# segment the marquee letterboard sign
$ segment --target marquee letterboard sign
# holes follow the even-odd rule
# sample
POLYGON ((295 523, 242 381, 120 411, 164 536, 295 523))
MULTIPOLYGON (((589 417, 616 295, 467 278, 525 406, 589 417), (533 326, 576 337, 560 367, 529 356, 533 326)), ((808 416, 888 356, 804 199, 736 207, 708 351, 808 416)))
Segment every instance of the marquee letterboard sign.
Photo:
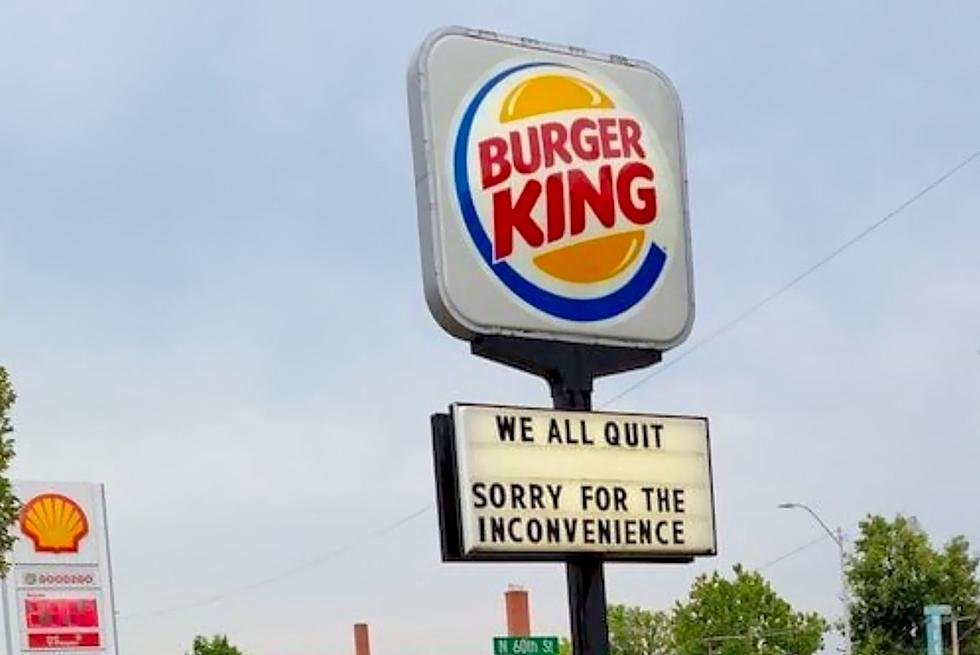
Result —
POLYGON ((713 497, 707 418, 696 417, 601 413, 457 404, 448 413, 433 416, 444 559, 563 559, 573 554, 601 554, 607 559, 652 560, 687 560, 698 555, 714 555, 716 550, 713 497))

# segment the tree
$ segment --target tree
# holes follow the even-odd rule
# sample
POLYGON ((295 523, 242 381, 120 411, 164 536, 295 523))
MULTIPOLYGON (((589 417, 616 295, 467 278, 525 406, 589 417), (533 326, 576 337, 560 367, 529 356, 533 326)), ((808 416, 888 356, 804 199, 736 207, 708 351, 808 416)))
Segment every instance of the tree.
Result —
MULTIPOLYGON (((610 645, 610 655, 670 655, 670 617, 667 613, 650 611, 641 608, 615 604, 608 606, 607 611, 610 645)), ((572 648, 569 640, 562 638, 559 648, 559 655, 572 655, 572 648)))
POLYGON ((678 603, 674 611, 672 625, 673 652, 678 655, 811 655, 823 647, 823 635, 827 629, 827 623, 816 613, 796 612, 789 603, 777 595, 768 582, 757 572, 748 572, 739 565, 734 567, 735 580, 727 580, 717 573, 700 576, 693 585, 687 601, 678 603))
POLYGON ((13 428, 9 413, 17 398, 15 394, 6 369, 0 365, 0 575, 5 575, 9 567, 7 555, 13 546, 15 538, 10 532, 10 527, 16 522, 20 509, 20 504, 13 492, 7 473, 14 454, 13 428))
POLYGON ((641 608, 622 605, 611 605, 608 611, 608 621, 610 637, 610 655, 667 655, 671 652, 670 641, 671 619, 667 613, 649 611, 641 608))
POLYGON ((198 636, 194 639, 191 652, 187 655, 244 655, 244 653, 236 647, 231 644, 226 636, 222 635, 215 635, 209 639, 202 636, 198 636))
MULTIPOLYGON (((899 515, 891 522, 880 516, 870 516, 859 524, 860 536, 847 566, 847 578, 852 592, 851 623, 856 655, 903 655, 921 652, 923 641, 923 607, 928 604, 949 604, 959 617, 977 617, 980 613, 980 585, 977 578, 978 560, 970 555, 969 542, 962 536, 955 537, 940 550, 935 549, 916 520, 899 515)), ((980 655, 980 633, 974 630, 963 630, 962 655, 980 655)))

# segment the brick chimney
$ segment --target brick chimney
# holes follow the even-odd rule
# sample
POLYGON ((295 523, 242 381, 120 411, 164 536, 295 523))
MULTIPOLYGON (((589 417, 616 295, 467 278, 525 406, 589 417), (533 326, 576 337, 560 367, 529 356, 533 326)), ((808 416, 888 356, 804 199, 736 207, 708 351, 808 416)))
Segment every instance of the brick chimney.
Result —
POLYGON ((531 635, 529 603, 529 593, 521 587, 516 585, 511 585, 505 595, 505 601, 507 625, 507 635, 513 637, 526 637, 531 635))
POLYGON ((355 655, 370 655, 369 632, 368 624, 364 623, 355 623, 354 629, 355 655))

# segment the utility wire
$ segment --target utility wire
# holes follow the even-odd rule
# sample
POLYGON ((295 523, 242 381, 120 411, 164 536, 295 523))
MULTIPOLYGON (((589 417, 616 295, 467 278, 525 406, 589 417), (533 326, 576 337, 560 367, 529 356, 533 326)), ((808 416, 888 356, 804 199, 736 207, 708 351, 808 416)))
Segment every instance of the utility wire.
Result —
POLYGON ((829 538, 829 534, 823 534, 818 537, 774 559, 770 560, 755 568, 755 570, 760 572, 785 560, 790 558, 811 547, 829 538))
MULTIPOLYGON (((977 150, 876 221, 865 228, 775 290, 740 313, 667 363, 655 369, 603 403, 600 407, 607 407, 631 393, 653 378, 674 366, 735 327, 817 271, 898 215, 974 161, 980 156, 980 150, 977 150)), ((243 595, 316 566, 387 534, 410 522, 432 509, 434 505, 430 503, 423 507, 354 541, 327 552, 317 557, 271 576, 232 590, 185 604, 119 616, 119 620, 145 619, 211 605, 233 597, 243 595)), ((784 560, 828 538, 824 535, 758 567, 760 571, 784 560)))
MULTIPOLYGON (((749 632, 738 634, 714 636, 712 637, 703 637, 697 640, 703 643, 708 642, 713 642, 737 640, 750 639, 755 638, 755 639, 778 636, 782 636, 799 633, 797 629, 783 629, 764 632, 749 632)), ((829 626, 821 632, 829 631, 829 626)))
POLYGON ((274 583, 308 569, 316 567, 327 561, 377 539, 398 529, 433 509, 434 504, 429 503, 413 512, 368 533, 348 543, 326 552, 316 557, 270 576, 222 593, 187 603, 159 609, 119 615, 118 620, 141 620, 198 608, 218 603, 233 597, 244 595, 257 589, 274 583))
MULTIPOLYGON (((121 621, 148 619, 212 605, 239 596, 247 594, 257 589, 274 583, 308 569, 316 567, 327 561, 388 534, 409 523, 434 508, 434 504, 429 503, 413 512, 364 535, 346 544, 266 578, 260 579, 235 589, 187 603, 129 614, 121 614, 116 618, 121 621)), ((797 554, 827 539, 828 535, 824 534, 754 568, 760 572, 797 554)))
MULTIPOLYGON (((350 542, 290 568, 279 572, 273 575, 225 592, 193 601, 159 609, 143 611, 130 614, 121 614, 117 617, 119 621, 132 620, 143 620, 207 606, 249 593, 257 589, 274 583, 308 569, 316 567, 327 561, 388 534, 407 524, 433 509, 435 504, 429 503, 413 512, 364 535, 350 542)), ((797 554, 829 537, 825 534, 755 568, 756 571, 761 571, 797 554)))
POLYGON ((603 403, 601 407, 607 407, 631 393, 650 380, 664 372, 735 327, 817 271, 898 215, 945 182, 980 156, 980 150, 977 150, 873 223, 869 225, 776 289, 706 336, 665 364, 658 367, 603 403))
POLYGON ((977 616, 972 616, 970 617, 956 617, 957 624, 961 622, 971 622, 972 624, 965 629, 959 636, 958 640, 960 644, 966 643, 964 641, 980 627, 977 622, 980 618, 977 616))

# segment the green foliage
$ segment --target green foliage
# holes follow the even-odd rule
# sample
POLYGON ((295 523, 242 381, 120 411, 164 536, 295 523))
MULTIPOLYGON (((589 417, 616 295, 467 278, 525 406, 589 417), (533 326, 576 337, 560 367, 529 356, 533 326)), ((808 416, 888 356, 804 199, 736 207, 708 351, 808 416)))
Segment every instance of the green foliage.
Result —
MULTIPOLYGON (((672 612, 657 612, 621 605, 612 605, 607 609, 610 635, 610 655, 812 655, 823 647, 823 635, 828 627, 826 622, 815 613, 799 613, 775 593, 769 584, 759 573, 745 571, 741 566, 735 566, 735 580, 726 580, 717 573, 702 576, 696 580, 686 601, 678 603, 672 612)), ((570 642, 564 639, 560 642, 559 655, 573 655, 570 642)))
POLYGON ((671 619, 666 613, 649 611, 636 607, 621 605, 611 605, 608 610, 608 621, 610 637, 610 655, 667 655, 671 653, 670 642, 671 619))
POLYGON ((226 636, 222 635, 215 635, 209 639, 202 636, 199 636, 194 639, 191 652, 187 655, 244 655, 244 653, 236 647, 231 644, 226 636))
MULTIPOLYGON (((609 605, 607 610, 610 644, 610 655, 667 655, 673 652, 669 650, 671 618, 667 613, 650 611, 637 607, 622 605, 609 605)), ((567 639, 560 639, 558 655, 573 655, 571 642, 567 639)))
POLYGON ((767 581, 759 573, 747 571, 740 566, 735 566, 735 580, 727 580, 716 572, 710 576, 704 574, 695 581, 687 601, 677 604, 672 621, 673 651, 677 655, 811 655, 823 647, 823 635, 828 625, 818 614, 795 612, 790 604, 778 596, 767 581))
MULTIPOLYGON (((891 522, 880 516, 870 516, 860 523, 860 535, 853 555, 848 562, 847 576, 853 597, 851 611, 852 632, 856 655, 917 655, 924 650, 923 607, 928 604, 949 604, 960 617, 976 617, 980 612, 980 585, 977 578, 978 560, 970 555, 969 542, 961 536, 954 538, 941 549, 935 549, 915 519, 898 516, 891 522)), ((962 655, 980 655, 980 632, 960 631, 965 636, 961 650, 962 655)))
POLYGON ((13 428, 9 413, 16 400, 15 394, 6 369, 0 365, 0 575, 5 575, 9 566, 7 555, 14 544, 14 538, 9 529, 17 519, 20 509, 20 504, 13 492, 7 473, 14 454, 13 428))

